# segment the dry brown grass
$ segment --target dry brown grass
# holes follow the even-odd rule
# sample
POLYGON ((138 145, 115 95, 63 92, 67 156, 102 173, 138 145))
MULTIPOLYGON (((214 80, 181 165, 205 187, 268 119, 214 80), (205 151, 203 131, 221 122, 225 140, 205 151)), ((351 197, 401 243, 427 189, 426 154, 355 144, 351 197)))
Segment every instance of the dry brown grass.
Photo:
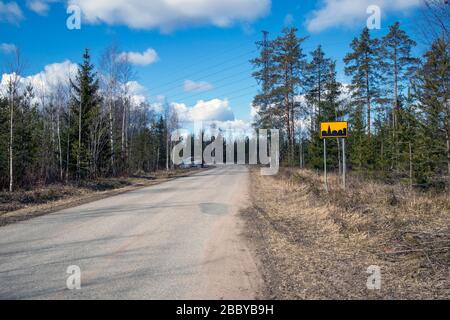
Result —
POLYGON ((169 180, 175 178, 187 176, 204 169, 178 169, 168 171, 162 170, 150 175, 144 175, 131 177, 102 179, 86 181, 79 183, 47 185, 48 186, 37 186, 29 190, 18 190, 12 193, 5 191, 0 192, 0 227, 9 224, 29 219, 50 213, 109 197, 141 188, 161 183, 169 180))
POLYGON ((447 194, 420 193, 401 186, 390 186, 349 177, 349 190, 345 191, 339 186, 338 177, 330 176, 330 193, 326 194, 323 187, 322 178, 313 172, 285 169, 276 177, 261 177, 256 169, 251 173, 252 197, 252 206, 245 211, 244 215, 248 222, 248 235, 256 245, 255 250, 261 261, 261 268, 267 286, 264 298, 292 299, 450 299, 450 200, 447 194), (368 290, 366 284, 368 276, 367 268, 372 265, 380 266, 382 274, 382 288, 378 291, 368 290))

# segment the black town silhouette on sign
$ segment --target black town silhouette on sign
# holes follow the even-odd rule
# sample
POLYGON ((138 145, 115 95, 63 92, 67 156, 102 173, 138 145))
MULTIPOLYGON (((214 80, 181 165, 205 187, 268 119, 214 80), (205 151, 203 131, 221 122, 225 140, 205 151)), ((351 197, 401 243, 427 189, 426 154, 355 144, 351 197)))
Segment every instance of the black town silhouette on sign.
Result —
POLYGON ((344 129, 338 131, 334 130, 334 131, 331 130, 331 126, 328 126, 328 131, 322 131, 322 138, 343 138, 347 137, 347 130, 346 128, 342 128, 344 129))

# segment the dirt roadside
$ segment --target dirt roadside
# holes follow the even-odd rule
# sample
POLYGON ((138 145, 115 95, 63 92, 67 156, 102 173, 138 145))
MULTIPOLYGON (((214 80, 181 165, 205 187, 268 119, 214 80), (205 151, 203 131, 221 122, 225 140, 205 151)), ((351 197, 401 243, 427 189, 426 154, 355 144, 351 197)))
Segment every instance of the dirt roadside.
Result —
MULTIPOLYGON (((160 174, 151 179, 147 178, 133 178, 127 179, 128 185, 122 186, 111 190, 101 191, 96 191, 83 189, 77 190, 71 194, 70 193, 55 201, 50 201, 40 204, 34 204, 26 205, 22 208, 0 214, 0 227, 27 220, 37 217, 53 213, 69 208, 76 207, 85 204, 132 191, 159 184, 179 178, 186 177, 199 172, 202 170, 208 170, 209 168, 205 169, 179 170, 173 172, 160 174)), ((65 188, 61 184, 60 188, 65 188)))
POLYGON ((240 213, 246 221, 246 235, 252 246, 253 254, 259 259, 259 268, 264 280, 264 289, 258 298, 265 299, 450 299, 450 199, 445 195, 433 195, 407 190, 399 186, 388 186, 373 182, 349 181, 350 188, 344 193, 339 188, 338 182, 330 181, 331 192, 327 197, 321 187, 321 178, 312 172, 293 170, 282 170, 277 177, 262 177, 255 169, 251 173, 251 205, 240 213), (381 274, 381 290, 370 290, 367 285, 370 274, 368 269, 372 266, 380 267, 381 274))
POLYGON ((245 236, 245 221, 239 212, 250 204, 249 183, 249 176, 248 169, 246 168, 235 172, 232 177, 227 179, 228 183, 233 183, 232 192, 228 194, 224 210, 225 214, 216 222, 211 231, 211 236, 204 249, 201 275, 198 281, 199 287, 197 292, 193 292, 191 298, 195 299, 238 300, 253 300, 259 297, 264 284, 254 255, 253 255, 245 236))

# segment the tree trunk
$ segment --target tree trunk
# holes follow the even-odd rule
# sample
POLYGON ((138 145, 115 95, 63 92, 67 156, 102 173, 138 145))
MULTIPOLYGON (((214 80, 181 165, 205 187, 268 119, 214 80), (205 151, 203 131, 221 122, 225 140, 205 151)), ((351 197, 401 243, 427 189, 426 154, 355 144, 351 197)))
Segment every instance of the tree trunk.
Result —
POLYGON ((288 152, 289 166, 291 163, 290 164, 291 146, 291 130, 290 111, 290 106, 288 94, 286 91, 285 96, 285 105, 286 111, 285 109, 286 124, 287 136, 288 148, 288 152))
POLYGON ((82 124, 81 126, 82 116, 82 98, 80 93, 79 117, 78 122, 79 122, 78 127, 79 127, 78 138, 77 158, 77 175, 78 181, 81 177, 81 132, 82 124))
POLYGON ((68 183, 69 177, 69 173, 70 151, 70 135, 71 117, 71 111, 69 106, 68 111, 68 120, 67 141, 67 145, 66 164, 66 183, 68 183))
POLYGON ((109 129, 110 139, 111 159, 111 167, 113 175, 114 176, 116 175, 115 166, 115 158, 114 160, 115 155, 114 144, 113 125, 113 116, 112 111, 113 113, 112 106, 112 100, 110 97, 109 106, 109 129))
POLYGON ((123 106, 122 115, 122 119, 121 138, 121 153, 122 163, 122 167, 125 168, 125 132, 126 114, 126 106, 124 102, 123 106))
POLYGON ((13 192, 13 126, 14 106, 14 95, 11 99, 10 108, 11 106, 10 113, 10 150, 9 159, 10 173, 9 192, 13 192))
POLYGON ((57 121, 57 131, 58 145, 59 157, 60 181, 63 181, 63 173, 62 154, 61 138, 60 129, 60 107, 58 108, 57 121))
POLYGON ((129 155, 129 151, 130 149, 128 145, 129 138, 129 128, 130 110, 130 106, 128 98, 127 98, 126 102, 125 117, 125 154, 126 166, 128 163, 129 155))
POLYGON ((369 140, 371 137, 371 105, 370 86, 369 75, 369 71, 367 71, 366 78, 366 82, 367 106, 367 120, 368 134, 369 140))
POLYGON ((54 158, 56 141, 55 136, 55 128, 54 111, 54 107, 52 106, 50 110, 51 114, 51 155, 48 157, 51 159, 50 166, 50 177, 53 181, 55 172, 59 170, 56 169, 55 156, 54 158))
POLYGON ((290 125, 290 111, 288 97, 285 98, 286 108, 286 126, 287 134, 288 148, 288 152, 289 164, 290 166, 291 142, 291 130, 290 125))
POLYGON ((321 91, 322 87, 321 76, 321 64, 319 64, 318 81, 318 115, 320 119, 321 113, 321 91))
MULTIPOLYGON (((397 50, 395 47, 394 52, 394 107, 396 111, 399 109, 398 92, 398 71, 397 54, 397 50)), ((397 124, 397 116, 395 113, 394 122, 394 126, 398 125, 397 124)))
MULTIPOLYGON (((166 171, 169 171, 169 147, 170 147, 169 143, 168 128, 166 128, 166 171)), ((169 120, 166 120, 166 124, 167 122, 169 120)))
POLYGON ((450 194, 450 128, 448 128, 449 126, 449 121, 447 121, 446 139, 447 149, 447 162, 448 186, 448 191, 450 194))
POLYGON ((397 50, 398 49, 394 48, 394 97, 392 115, 393 122, 392 125, 392 139, 393 137, 392 145, 392 153, 393 159, 392 164, 392 168, 398 168, 398 153, 397 134, 398 114, 399 110, 398 91, 398 75, 397 54, 397 50))
POLYGON ((412 189, 413 185, 413 166, 412 149, 412 145, 410 141, 409 146, 409 170, 410 186, 412 189))
POLYGON ((294 102, 292 102, 291 105, 291 164, 294 165, 295 153, 295 149, 294 151, 295 145, 295 117, 294 102))
POLYGON ((157 159, 156 164, 156 171, 160 170, 159 169, 159 163, 160 153, 160 149, 158 146, 157 152, 157 156, 156 161, 157 159))
MULTIPOLYGON (((367 125, 368 137, 370 140, 371 136, 371 103, 370 84, 370 69, 369 65, 367 65, 366 76, 366 93, 367 113, 367 125)), ((366 62, 369 59, 367 54, 366 52, 365 56, 366 62)))
POLYGON ((299 134, 299 153, 300 169, 302 169, 304 168, 303 157, 303 131, 302 126, 300 123, 299 134))

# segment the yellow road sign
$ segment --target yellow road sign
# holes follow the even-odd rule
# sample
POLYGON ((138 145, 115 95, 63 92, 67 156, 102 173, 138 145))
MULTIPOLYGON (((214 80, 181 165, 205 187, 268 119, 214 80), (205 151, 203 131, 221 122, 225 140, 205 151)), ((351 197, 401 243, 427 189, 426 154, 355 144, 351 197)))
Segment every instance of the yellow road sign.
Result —
POLYGON ((322 139, 339 138, 348 138, 348 122, 321 122, 320 134, 320 138, 322 139))

